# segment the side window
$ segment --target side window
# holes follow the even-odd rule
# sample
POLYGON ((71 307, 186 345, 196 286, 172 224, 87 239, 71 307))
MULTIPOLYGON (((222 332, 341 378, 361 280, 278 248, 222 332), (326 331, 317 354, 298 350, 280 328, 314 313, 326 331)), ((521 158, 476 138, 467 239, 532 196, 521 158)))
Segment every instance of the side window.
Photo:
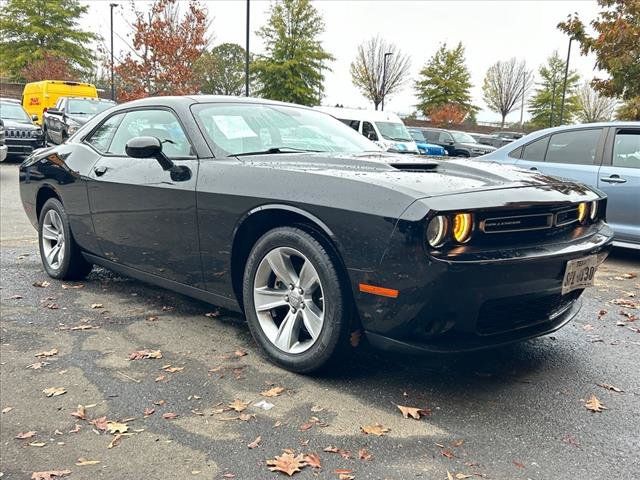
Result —
POLYGON ((92 133, 90 137, 86 138, 85 142, 93 146, 98 151, 101 153, 107 153, 111 140, 116 129, 124 117, 124 113, 110 117, 92 133))
POLYGON ((360 125, 360 121, 356 120, 353 120, 349 122, 349 126, 356 131, 359 131, 360 125))
POLYGON ((510 152, 509 152, 508 156, 512 158, 519 159, 521 158, 523 147, 520 147, 516 149, 510 152))
POLYGON ((134 137, 143 136, 150 136, 158 138, 163 143, 163 151, 168 158, 182 158, 194 156, 191 146, 180 124, 174 114, 166 110, 150 109, 132 111, 125 114, 124 118, 118 127, 107 152, 114 155, 126 156, 125 148, 126 143, 134 137))
POLYGON ((559 133, 552 135, 550 139, 546 157, 546 162, 570 164, 593 165, 596 153, 596 149, 602 130, 600 129, 589 129, 585 130, 571 131, 559 133))
POLYGON ((438 132, 430 131, 423 132, 425 133, 425 137, 429 143, 437 143, 438 141, 438 136, 439 138, 438 132))
POLYGON ((438 143, 446 143, 453 140, 451 136, 448 132, 440 132, 439 135, 438 139, 438 143))
POLYGON ((532 161, 544 161, 548 143, 549 143, 549 138, 548 136, 541 139, 535 141, 523 147, 521 158, 525 160, 532 161))
POLYGON ((371 140, 376 141, 378 140, 378 136, 373 126, 370 122, 369 122, 364 121, 362 125, 362 133, 363 135, 371 140))
POLYGON ((640 130, 618 130, 616 134, 614 142, 613 151, 612 165, 618 167, 635 168, 640 170, 640 130))

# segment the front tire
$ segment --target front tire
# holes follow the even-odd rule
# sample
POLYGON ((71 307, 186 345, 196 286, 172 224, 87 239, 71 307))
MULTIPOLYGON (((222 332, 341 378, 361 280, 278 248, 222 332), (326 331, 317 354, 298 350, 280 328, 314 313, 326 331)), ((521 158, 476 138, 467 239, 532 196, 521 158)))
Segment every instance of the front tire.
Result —
POLYGON ((75 280, 85 278, 92 269, 92 264, 86 261, 72 236, 67 215, 62 203, 57 198, 50 198, 45 203, 41 211, 39 219, 39 246, 41 259, 47 274, 53 278, 64 280, 75 280))
POLYGON ((352 309, 346 283, 340 275, 337 263, 324 246, 313 236, 300 228, 282 227, 267 232, 255 243, 246 263, 243 284, 243 295, 245 312, 251 333, 256 341, 272 361, 283 368, 300 373, 308 373, 321 369, 339 358, 347 348, 352 309))

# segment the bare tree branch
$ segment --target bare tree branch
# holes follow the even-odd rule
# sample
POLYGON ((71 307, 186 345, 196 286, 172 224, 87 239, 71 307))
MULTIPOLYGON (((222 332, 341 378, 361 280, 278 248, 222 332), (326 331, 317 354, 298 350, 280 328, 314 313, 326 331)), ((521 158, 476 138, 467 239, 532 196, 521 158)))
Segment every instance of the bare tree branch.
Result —
POLYGON ((531 70, 527 70, 525 61, 519 61, 514 57, 506 61, 499 61, 491 66, 487 71, 484 81, 483 88, 483 98, 488 107, 493 111, 501 114, 502 120, 501 125, 504 126, 506 116, 514 110, 521 102, 526 95, 533 82, 533 74, 531 70))
POLYGON ((578 109, 576 113, 578 120, 584 123, 590 123, 602 121, 610 121, 612 117, 617 104, 617 100, 602 95, 598 92, 586 81, 577 92, 578 105, 578 109))
POLYGON ((356 57, 351 64, 350 70, 353 84, 361 91, 364 96, 373 102, 376 110, 381 102, 391 94, 400 90, 408 79, 410 64, 410 58, 402 53, 397 47, 376 36, 359 45, 356 57), (387 57, 386 74, 386 79, 383 79, 384 71, 384 53, 392 53, 387 57))

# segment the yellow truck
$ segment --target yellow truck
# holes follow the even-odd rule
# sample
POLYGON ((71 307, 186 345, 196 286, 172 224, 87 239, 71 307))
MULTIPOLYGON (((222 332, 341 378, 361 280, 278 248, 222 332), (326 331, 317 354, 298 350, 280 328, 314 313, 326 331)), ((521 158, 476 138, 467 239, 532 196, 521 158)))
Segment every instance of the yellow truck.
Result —
POLYGON ((42 124, 43 112, 49 108, 54 107, 59 97, 74 97, 97 98, 98 94, 95 85, 87 83, 68 81, 46 80, 26 84, 23 92, 22 101, 23 108, 27 111, 30 116, 35 114, 38 118, 35 123, 42 124))

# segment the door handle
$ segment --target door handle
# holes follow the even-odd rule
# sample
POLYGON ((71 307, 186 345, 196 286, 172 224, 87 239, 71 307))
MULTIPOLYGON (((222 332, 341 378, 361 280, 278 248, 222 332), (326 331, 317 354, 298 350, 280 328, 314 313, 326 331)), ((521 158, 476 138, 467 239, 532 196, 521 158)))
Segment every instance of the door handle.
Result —
POLYGON ((529 170, 534 171, 538 171, 538 168, 534 166, 529 168, 531 169, 529 170))
POLYGON ((617 184, 625 183, 628 181, 616 174, 613 174, 608 177, 602 177, 601 176, 600 181, 607 183, 619 183, 617 184))
POLYGON ((98 166, 94 168, 94 173, 99 177, 105 174, 108 169, 108 167, 104 166, 98 166))

